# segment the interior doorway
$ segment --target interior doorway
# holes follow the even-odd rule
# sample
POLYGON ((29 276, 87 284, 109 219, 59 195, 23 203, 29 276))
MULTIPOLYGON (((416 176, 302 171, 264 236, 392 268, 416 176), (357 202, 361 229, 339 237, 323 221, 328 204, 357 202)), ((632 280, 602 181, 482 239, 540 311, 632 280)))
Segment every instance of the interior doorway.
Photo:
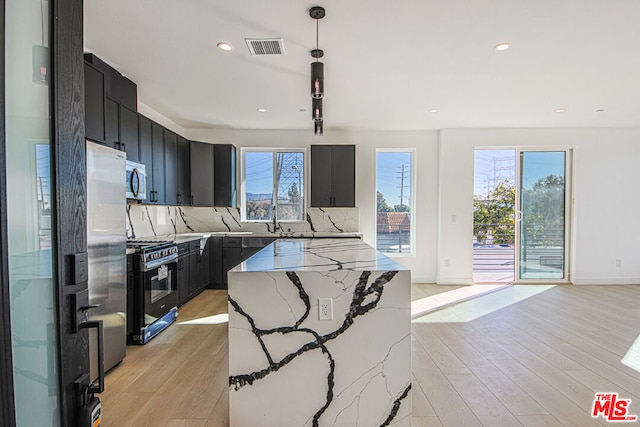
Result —
POLYGON ((569 227, 570 174, 571 150, 479 149, 475 151, 474 190, 473 261, 475 283, 529 282, 542 281, 568 281, 569 227))

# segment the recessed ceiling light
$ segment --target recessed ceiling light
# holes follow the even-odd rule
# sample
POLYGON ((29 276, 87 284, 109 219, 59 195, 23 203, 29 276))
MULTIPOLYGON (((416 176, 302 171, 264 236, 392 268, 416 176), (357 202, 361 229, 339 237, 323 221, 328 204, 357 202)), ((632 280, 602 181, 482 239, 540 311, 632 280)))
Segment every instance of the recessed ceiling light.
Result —
POLYGON ((436 113, 439 111, 436 109, 431 109, 427 111, 430 113, 436 113))
POLYGON ((307 111, 306 108, 301 108, 300 107, 299 112, 306 112, 307 111))
POLYGON ((218 44, 217 42, 217 46, 220 50, 227 51, 231 51, 235 48, 232 45, 226 42, 219 42, 218 44))
POLYGON ((554 111, 557 113, 563 113, 567 110, 564 108, 559 108, 554 111))
POLYGON ((497 51, 504 51, 509 49, 510 48, 510 44, 508 43, 501 43, 496 45, 495 44, 494 49, 497 51))
POLYGON ((258 112, 263 113, 267 111, 265 108, 258 108, 257 110, 258 112))
POLYGON ((603 112, 606 110, 602 109, 596 109, 595 112, 603 112))

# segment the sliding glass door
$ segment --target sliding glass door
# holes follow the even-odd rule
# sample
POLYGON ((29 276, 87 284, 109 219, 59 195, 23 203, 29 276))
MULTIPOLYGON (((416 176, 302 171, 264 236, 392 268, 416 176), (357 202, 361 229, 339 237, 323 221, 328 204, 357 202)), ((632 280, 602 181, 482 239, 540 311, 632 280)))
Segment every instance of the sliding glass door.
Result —
POLYGON ((568 174, 570 152, 562 150, 560 151, 519 151, 518 174, 518 196, 516 202, 516 245, 518 252, 516 259, 516 272, 518 279, 538 281, 550 280, 559 281, 568 280, 567 268, 568 256, 569 195, 568 174))

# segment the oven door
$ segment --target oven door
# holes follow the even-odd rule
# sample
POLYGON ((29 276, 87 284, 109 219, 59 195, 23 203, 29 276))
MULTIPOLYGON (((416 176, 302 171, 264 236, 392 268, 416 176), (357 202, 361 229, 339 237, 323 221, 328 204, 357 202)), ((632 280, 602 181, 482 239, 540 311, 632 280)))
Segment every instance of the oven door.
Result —
POLYGON ((144 324, 148 325, 169 312, 172 308, 176 307, 178 302, 177 287, 177 260, 172 261, 150 270, 144 273, 144 324))

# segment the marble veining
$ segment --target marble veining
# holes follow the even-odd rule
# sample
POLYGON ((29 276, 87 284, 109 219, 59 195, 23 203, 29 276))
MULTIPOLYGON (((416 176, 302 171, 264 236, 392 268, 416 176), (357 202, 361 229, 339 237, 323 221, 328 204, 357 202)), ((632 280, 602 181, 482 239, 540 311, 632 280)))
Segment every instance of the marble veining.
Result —
POLYGON ((357 239, 300 239, 276 241, 229 272, 229 348, 230 422, 232 426, 254 425, 259 426, 381 426, 392 425, 409 426, 411 413, 410 334, 410 271, 357 239), (334 316, 332 320, 318 320, 318 297, 333 299, 334 316))
POLYGON ((358 208, 307 208, 306 221, 302 222, 277 222, 275 228, 272 222, 242 222, 239 208, 229 207, 217 207, 213 208, 201 207, 179 206, 145 205, 132 203, 127 205, 127 237, 139 239, 193 232, 239 232, 272 233, 284 232, 297 233, 322 232, 358 232, 359 223, 358 218, 358 208))

